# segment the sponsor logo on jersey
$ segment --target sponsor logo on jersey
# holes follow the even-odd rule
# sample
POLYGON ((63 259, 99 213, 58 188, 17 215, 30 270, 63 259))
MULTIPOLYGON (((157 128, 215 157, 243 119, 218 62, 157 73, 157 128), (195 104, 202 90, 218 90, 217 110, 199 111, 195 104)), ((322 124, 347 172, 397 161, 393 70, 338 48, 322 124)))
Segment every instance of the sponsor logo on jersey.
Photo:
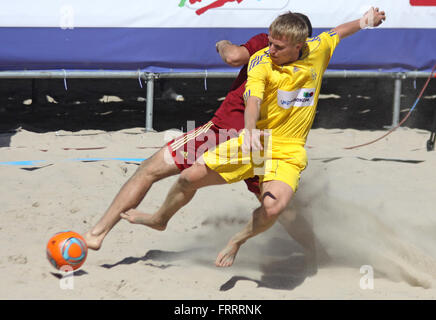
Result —
POLYGON ((314 88, 304 88, 293 91, 278 90, 277 97, 278 101, 278 105, 282 108, 286 109, 290 109, 292 107, 305 107, 312 106, 314 103, 315 91, 317 90, 314 88))

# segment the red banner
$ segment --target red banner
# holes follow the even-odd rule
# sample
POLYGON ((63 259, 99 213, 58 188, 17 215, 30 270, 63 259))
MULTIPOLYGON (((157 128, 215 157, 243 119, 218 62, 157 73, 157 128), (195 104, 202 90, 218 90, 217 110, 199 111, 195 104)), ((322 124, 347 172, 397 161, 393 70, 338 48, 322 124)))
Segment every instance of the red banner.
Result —
POLYGON ((436 6, 436 0, 410 0, 410 4, 413 6, 436 6))

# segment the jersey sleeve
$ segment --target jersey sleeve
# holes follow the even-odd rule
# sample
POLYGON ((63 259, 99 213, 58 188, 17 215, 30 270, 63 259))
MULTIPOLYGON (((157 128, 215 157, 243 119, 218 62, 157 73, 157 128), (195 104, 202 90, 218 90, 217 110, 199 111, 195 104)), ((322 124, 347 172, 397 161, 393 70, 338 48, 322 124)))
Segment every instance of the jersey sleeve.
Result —
POLYGON ((322 33, 318 36, 321 38, 321 41, 323 49, 329 52, 329 56, 331 57, 336 48, 340 41, 340 38, 338 34, 332 30, 331 31, 322 33))
POLYGON ((261 60, 267 55, 261 52, 252 56, 248 64, 247 77, 247 81, 245 87, 244 98, 245 102, 250 96, 255 96, 263 100, 265 90, 266 80, 268 75, 268 71, 266 67, 267 65, 261 60))
POLYGON ((268 35, 265 33, 255 35, 246 42, 247 43, 240 45, 244 47, 248 50, 250 56, 251 56, 255 53, 263 48, 267 47, 269 44, 268 35))

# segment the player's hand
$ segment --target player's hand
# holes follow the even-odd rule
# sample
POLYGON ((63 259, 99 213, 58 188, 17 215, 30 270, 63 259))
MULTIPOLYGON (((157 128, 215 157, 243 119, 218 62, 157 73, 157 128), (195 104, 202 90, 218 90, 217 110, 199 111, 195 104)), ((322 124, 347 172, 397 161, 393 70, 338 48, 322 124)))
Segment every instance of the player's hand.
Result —
POLYGON ((242 153, 245 154, 255 151, 264 150, 261 140, 262 137, 269 136, 269 133, 263 131, 258 129, 244 129, 244 140, 242 146, 242 153))
POLYGON ((219 54, 220 46, 227 44, 227 45, 231 45, 232 43, 228 40, 221 40, 217 42, 216 45, 216 50, 219 54))
POLYGON ((386 16, 384 11, 380 11, 379 7, 373 8, 375 7, 371 7, 363 16, 360 21, 361 28, 363 29, 369 27, 377 27, 381 25, 386 19, 386 16))

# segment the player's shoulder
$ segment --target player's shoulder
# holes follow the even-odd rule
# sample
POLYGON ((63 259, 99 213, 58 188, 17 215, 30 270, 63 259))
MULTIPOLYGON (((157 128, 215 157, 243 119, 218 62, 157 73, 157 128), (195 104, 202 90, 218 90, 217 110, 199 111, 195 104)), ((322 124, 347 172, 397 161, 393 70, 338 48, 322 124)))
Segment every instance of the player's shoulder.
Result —
POLYGON ((259 50, 252 55, 249 62, 248 67, 248 71, 249 71, 256 67, 260 65, 270 64, 271 62, 269 50, 269 47, 267 47, 259 50))
POLYGON ((339 37, 339 36, 336 31, 332 29, 332 30, 327 31, 320 34, 320 36, 321 36, 325 39, 330 39, 335 37, 339 37))
POLYGON ((258 57, 265 58, 269 58, 269 47, 265 47, 257 51, 253 54, 251 58, 258 57))
POLYGON ((330 47, 335 43, 339 42, 339 37, 335 31, 333 30, 329 30, 331 31, 326 31, 314 37, 310 38, 307 39, 306 43, 307 43, 309 47, 311 52, 313 52, 320 47, 326 47, 324 48, 330 47))
POLYGON ((268 35, 264 33, 259 33, 261 34, 257 34, 249 39, 246 43, 241 46, 244 46, 249 52, 250 56, 252 55, 259 50, 268 46, 268 35))
POLYGON ((258 34, 257 34, 251 38, 250 39, 249 41, 257 42, 259 43, 263 43, 267 45, 269 40, 268 39, 268 34, 264 33, 260 33, 258 34))
POLYGON ((318 42, 322 42, 330 39, 338 35, 337 34, 334 30, 333 30, 329 30, 331 31, 326 31, 314 37, 310 38, 308 38, 306 42, 309 43, 318 42))

